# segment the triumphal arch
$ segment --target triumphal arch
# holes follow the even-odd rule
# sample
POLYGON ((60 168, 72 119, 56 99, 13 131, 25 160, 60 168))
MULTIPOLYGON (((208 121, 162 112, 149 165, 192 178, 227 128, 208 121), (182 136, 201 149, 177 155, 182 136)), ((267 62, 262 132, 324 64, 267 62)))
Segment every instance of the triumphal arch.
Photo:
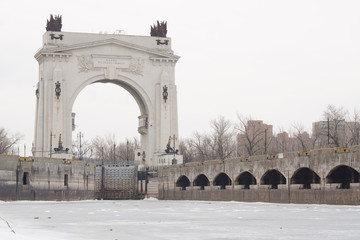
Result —
POLYGON ((99 82, 115 84, 127 90, 135 98, 140 110, 138 130, 140 137, 140 148, 136 153, 136 159, 139 164, 148 165, 170 164, 175 162, 182 163, 182 157, 177 154, 178 144, 174 141, 178 136, 177 95, 177 91, 175 83, 175 66, 179 58, 171 48, 171 39, 166 36, 167 29, 166 22, 157 22, 157 25, 152 26, 150 36, 136 36, 120 34, 103 34, 68 32, 61 32, 61 16, 50 17, 43 38, 43 47, 34 55, 39 64, 39 79, 36 92, 36 116, 33 155, 37 157, 49 157, 72 158, 72 132, 74 128, 74 114, 72 110, 74 102, 81 91, 90 84, 99 82))

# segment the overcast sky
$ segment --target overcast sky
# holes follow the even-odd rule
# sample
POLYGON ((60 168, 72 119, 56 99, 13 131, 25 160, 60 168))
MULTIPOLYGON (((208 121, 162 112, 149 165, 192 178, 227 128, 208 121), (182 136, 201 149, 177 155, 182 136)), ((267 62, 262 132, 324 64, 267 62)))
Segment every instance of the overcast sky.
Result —
MULTIPOLYGON (((149 36, 150 26, 158 20, 166 20, 168 24, 168 36, 172 38, 172 46, 175 53, 181 57, 176 66, 176 82, 178 89, 179 134, 184 138, 196 131, 202 132, 210 131, 209 122, 220 115, 235 122, 239 114, 262 120, 278 129, 288 130, 293 123, 301 123, 311 132, 311 123, 320 119, 328 104, 342 106, 350 111, 360 108, 359 95, 360 77, 360 1, 334 1, 326 0, 292 1, 288 0, 270 1, 242 1, 238 0, 220 1, 169 1, 148 0, 114 1, 107 0, 97 1, 31 1, 1 0, 0 5, 0 50, 1 54, 0 101, 1 110, 0 125, 13 133, 21 132, 25 136, 20 145, 26 144, 29 155, 33 138, 35 111, 35 85, 38 80, 38 64, 33 56, 41 46, 46 23, 50 14, 61 14, 63 21, 62 31, 69 32, 113 33, 117 30, 123 30, 125 34, 149 36)), ((131 95, 118 86, 109 84, 95 84, 85 88, 76 101, 73 110, 77 115, 77 132, 82 131, 86 139, 113 132, 120 141, 137 135, 139 109, 131 95)))

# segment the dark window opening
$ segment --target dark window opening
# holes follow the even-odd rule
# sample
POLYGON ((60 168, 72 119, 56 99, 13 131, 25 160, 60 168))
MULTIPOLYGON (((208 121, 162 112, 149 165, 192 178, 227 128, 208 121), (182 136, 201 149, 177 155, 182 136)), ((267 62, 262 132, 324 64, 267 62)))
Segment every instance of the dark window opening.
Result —
POLYGON ((28 185, 29 183, 29 172, 24 172, 23 175, 23 185, 28 185))
POLYGON ((220 173, 215 179, 213 183, 215 187, 216 186, 220 186, 220 189, 226 189, 226 185, 231 185, 232 183, 232 182, 228 175, 224 173, 220 173))
POLYGON ((270 185, 270 189, 278 189, 278 185, 281 184, 286 184, 286 178, 278 171, 273 169, 266 172, 261 179, 261 185, 270 185))
POLYGON ((205 186, 210 186, 210 183, 208 179, 204 174, 199 174, 201 175, 198 175, 195 179, 193 183, 194 186, 200 186, 200 190, 205 190, 205 186))
POLYGON ((359 183, 359 172, 352 168, 344 165, 337 167, 330 172, 326 178, 326 182, 329 183, 340 183, 339 189, 350 189, 350 183, 359 183))
POLYGON ((183 189, 181 190, 186 190, 186 187, 189 186, 190 186, 190 181, 187 177, 183 175, 184 176, 179 177, 179 178, 176 183, 176 187, 180 187, 183 189))
POLYGON ((254 176, 250 173, 246 171, 240 174, 237 179, 237 183, 240 185, 244 185, 244 189, 250 189, 250 185, 256 185, 257 183, 257 182, 254 176))
POLYGON ((291 184, 302 184, 302 189, 311 189, 311 184, 316 183, 320 183, 320 177, 312 170, 308 168, 301 168, 296 171, 291 179, 291 184))
POLYGON ((65 174, 64 177, 64 186, 68 186, 68 174, 65 174))

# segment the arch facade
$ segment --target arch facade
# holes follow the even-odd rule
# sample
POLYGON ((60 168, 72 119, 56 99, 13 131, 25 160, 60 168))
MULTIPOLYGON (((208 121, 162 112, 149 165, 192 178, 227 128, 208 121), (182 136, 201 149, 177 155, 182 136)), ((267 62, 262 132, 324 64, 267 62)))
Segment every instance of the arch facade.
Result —
POLYGON ((354 169, 351 167, 344 165, 339 165, 332 169, 326 177, 326 183, 341 183, 340 188, 343 189, 349 189, 350 187, 350 183, 359 183, 359 172, 354 169))
POLYGON ((290 183, 293 184, 300 184, 304 185, 301 187, 304 189, 311 189, 311 184, 318 184, 320 183, 320 179, 319 175, 312 170, 312 169, 304 167, 305 168, 301 168, 296 171, 291 178, 290 183))
POLYGON ((193 182, 193 186, 200 186, 200 190, 204 190, 205 188, 205 186, 210 186, 210 182, 208 178, 203 174, 201 174, 197 176, 193 182))
POLYGON ((182 189, 182 190, 186 190, 186 187, 190 186, 190 181, 188 177, 184 175, 180 176, 176 182, 176 186, 179 187, 183 188, 182 189))
POLYGON ((244 172, 243 172, 237 177, 236 182, 239 185, 244 185, 244 189, 250 189, 250 185, 256 185, 257 183, 256 178, 250 172, 246 171, 244 172))
POLYGON ((227 174, 222 172, 223 173, 218 174, 214 179, 213 184, 215 186, 220 186, 220 189, 226 189, 227 184, 228 185, 231 185, 232 184, 232 180, 230 178, 227 174))
POLYGON ((270 169, 272 170, 269 170, 262 176, 261 181, 261 185, 270 185, 271 189, 277 189, 279 184, 286 184, 286 179, 284 175, 282 173, 275 169, 270 169))
MULTIPOLYGON (((125 89, 133 96, 137 103, 140 111, 138 131, 140 135, 140 147, 136 154, 138 163, 144 165, 156 165, 160 162, 166 165, 171 164, 175 156, 165 152, 169 139, 178 138, 177 101, 177 92, 175 82, 175 65, 179 57, 173 54, 170 38, 166 38, 167 45, 158 44, 158 37, 133 36, 113 34, 92 34, 86 33, 52 32, 48 31, 43 36, 43 47, 36 53, 35 57, 39 64, 39 79, 36 92, 36 114, 34 144, 32 151, 35 157, 49 157, 72 158, 71 148, 72 142, 72 132, 74 128, 74 115, 72 111, 73 105, 79 93, 88 85, 99 82, 115 84, 125 89), (61 39, 55 36, 62 34, 61 39)), ((178 150, 178 144, 175 140, 170 146, 178 150)), ((182 156, 176 155, 177 163, 182 163, 182 156)))

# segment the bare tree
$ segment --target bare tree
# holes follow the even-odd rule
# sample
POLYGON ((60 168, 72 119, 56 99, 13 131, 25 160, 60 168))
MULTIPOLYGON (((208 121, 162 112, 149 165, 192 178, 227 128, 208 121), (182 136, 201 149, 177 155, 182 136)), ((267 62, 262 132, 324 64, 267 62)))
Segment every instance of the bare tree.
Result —
POLYGON ((345 145, 345 119, 347 115, 347 111, 341 107, 338 108, 333 105, 328 105, 327 110, 323 112, 323 117, 325 121, 327 121, 328 125, 327 132, 328 137, 332 144, 336 147, 341 147, 345 145))
POLYGON ((347 123, 347 129, 349 132, 349 137, 347 143, 350 146, 355 145, 359 145, 360 143, 360 114, 359 110, 355 109, 349 120, 347 123))
POLYGON ((135 157, 135 151, 139 146, 138 141, 135 137, 133 140, 126 139, 126 142, 118 142, 114 135, 107 135, 103 137, 98 136, 92 140, 91 144, 91 148, 92 156, 95 162, 99 164, 102 163, 108 164, 119 163, 125 163, 134 161, 135 157))
POLYGON ((292 135, 295 139, 295 142, 292 150, 294 151, 298 151, 301 150, 305 152, 307 152, 312 149, 313 146, 312 143, 311 139, 308 133, 304 130, 304 126, 298 123, 296 123, 292 125, 292 135))
POLYGON ((9 136, 9 134, 4 128, 0 128, 0 154, 7 154, 11 152, 16 144, 22 139, 22 135, 18 134, 12 135, 14 136, 9 136))
POLYGON ((197 132, 195 132, 190 140, 189 144, 190 148, 194 153, 194 160, 197 161, 203 161, 207 160, 212 159, 213 155, 212 151, 213 152, 212 144, 211 140, 209 136, 205 134, 201 134, 197 132))
POLYGON ((230 121, 225 119, 223 116, 219 116, 218 118, 211 121, 211 126, 213 131, 211 135, 212 136, 212 140, 215 146, 215 153, 217 158, 224 159, 230 157, 235 151, 235 147, 233 137, 234 133, 232 125, 230 121))
POLYGON ((196 159, 195 154, 194 156, 195 151, 192 148, 191 139, 180 139, 179 144, 179 148, 180 154, 184 155, 183 156, 183 159, 184 163, 191 162, 195 161, 196 159))
POLYGON ((73 140, 72 145, 72 152, 75 158, 78 159, 88 159, 92 158, 92 147, 91 142, 87 141, 89 140, 84 139, 84 135, 80 133, 79 133, 76 140, 73 140))
POLYGON ((235 129, 241 133, 238 136, 238 143, 240 150, 244 156, 251 156, 256 155, 265 154, 269 153, 272 140, 273 136, 272 135, 272 129, 269 125, 263 124, 263 122, 259 120, 254 120, 250 117, 245 117, 238 115, 238 119, 239 121, 235 129))

